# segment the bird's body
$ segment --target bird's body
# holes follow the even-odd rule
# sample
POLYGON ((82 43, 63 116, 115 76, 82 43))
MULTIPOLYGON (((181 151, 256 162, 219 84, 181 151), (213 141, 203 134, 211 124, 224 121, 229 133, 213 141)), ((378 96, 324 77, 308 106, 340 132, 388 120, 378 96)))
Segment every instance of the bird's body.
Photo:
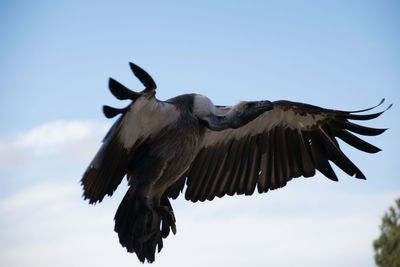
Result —
POLYGON ((365 152, 374 153, 381 150, 350 133, 354 132, 364 135, 378 135, 385 130, 364 127, 347 120, 368 120, 379 116, 383 112, 365 115, 354 114, 362 111, 349 112, 325 109, 305 104, 286 101, 263 101, 241 102, 234 106, 215 106, 207 97, 196 94, 182 95, 162 102, 155 98, 155 83, 147 73, 136 65, 131 64, 132 70, 147 88, 140 93, 133 92, 110 78, 110 90, 119 99, 130 99, 134 101, 127 108, 117 109, 105 106, 104 113, 108 118, 122 114, 106 136, 102 146, 83 176, 84 197, 92 203, 102 200, 106 194, 111 195, 126 174, 130 186, 115 215, 115 231, 119 234, 120 243, 130 252, 135 252, 140 260, 153 262, 156 248, 160 251, 163 245, 161 240, 167 237, 171 229, 175 233, 175 217, 168 198, 177 198, 186 186, 185 198, 192 201, 203 201, 226 195, 241 194, 251 195, 257 189, 259 193, 282 187, 293 178, 302 176, 307 177, 314 176, 316 169, 332 180, 338 180, 328 161, 333 162, 348 174, 360 178, 365 178, 361 171, 348 159, 340 149, 336 137, 365 152))
MULTIPOLYGON (((138 190, 143 186, 144 194, 158 201, 169 186, 175 182, 184 172, 193 160, 200 137, 199 125, 195 117, 184 106, 174 99, 170 102, 164 103, 165 102, 154 101, 154 112, 151 116, 160 117, 161 114, 167 114, 162 123, 156 126, 160 130, 150 135, 135 153, 132 166, 128 167, 128 179, 132 180, 132 185, 138 190)), ((125 136, 130 136, 130 132, 131 126, 127 124, 125 136)), ((135 115, 135 111, 126 113, 135 115)), ((126 144, 127 148, 132 147, 131 144, 126 144)), ((127 117, 127 121, 132 121, 132 118, 127 117)), ((149 108, 145 106, 141 108, 149 108)), ((121 125, 125 125, 122 121, 121 125)))

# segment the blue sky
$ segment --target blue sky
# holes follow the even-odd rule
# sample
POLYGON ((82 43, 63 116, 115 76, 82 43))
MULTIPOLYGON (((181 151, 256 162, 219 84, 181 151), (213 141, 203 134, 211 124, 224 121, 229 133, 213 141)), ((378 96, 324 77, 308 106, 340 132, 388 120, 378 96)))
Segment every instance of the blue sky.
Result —
POLYGON ((265 266, 266 262, 273 266, 374 266, 371 241, 377 236, 381 216, 400 194, 400 179, 397 172, 399 143, 400 63, 400 4, 396 1, 173 1, 14 1, 0 1, 0 75, 1 81, 0 100, 2 125, 0 134, 0 266, 73 266, 118 264, 122 266, 140 266, 135 256, 128 254, 119 246, 112 219, 126 188, 125 181, 114 196, 95 206, 90 206, 80 198, 81 190, 78 182, 111 123, 101 115, 101 105, 124 106, 107 91, 107 80, 111 76, 136 91, 143 88, 130 72, 127 62, 132 61, 147 70, 158 84, 157 97, 163 100, 183 93, 194 92, 206 95, 216 104, 230 105, 242 100, 285 99, 338 109, 359 109, 374 105, 383 97, 395 106, 379 118, 365 125, 391 128, 381 136, 366 139, 384 150, 380 154, 368 155, 342 145, 343 149, 367 176, 367 181, 352 179, 338 169, 339 183, 334 183, 317 174, 313 179, 296 179, 280 190, 250 197, 227 197, 210 202, 191 204, 180 198, 172 204, 177 218, 178 233, 166 240, 164 250, 156 256, 155 266, 189 265, 194 266, 265 266))

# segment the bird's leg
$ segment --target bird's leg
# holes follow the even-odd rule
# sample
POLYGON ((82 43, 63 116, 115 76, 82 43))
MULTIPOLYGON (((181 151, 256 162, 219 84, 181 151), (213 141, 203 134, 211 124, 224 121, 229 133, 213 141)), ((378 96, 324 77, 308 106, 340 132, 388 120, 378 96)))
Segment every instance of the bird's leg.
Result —
POLYGON ((169 235, 170 229, 172 230, 173 234, 176 234, 176 227, 175 223, 176 221, 173 210, 167 196, 163 195, 161 199, 161 203, 160 204, 157 208, 159 214, 161 218, 162 225, 161 226, 161 233, 163 238, 165 238, 169 235))

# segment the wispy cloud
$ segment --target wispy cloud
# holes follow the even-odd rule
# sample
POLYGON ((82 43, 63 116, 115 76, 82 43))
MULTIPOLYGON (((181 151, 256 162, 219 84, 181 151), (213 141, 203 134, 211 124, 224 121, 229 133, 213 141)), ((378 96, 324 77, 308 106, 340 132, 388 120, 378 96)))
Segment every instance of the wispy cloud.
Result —
POLYGON ((18 148, 27 149, 31 149, 38 155, 47 155, 67 150, 72 145, 83 142, 96 136, 103 135, 109 126, 105 124, 94 121, 53 121, 39 126, 17 135, 16 140, 12 143, 18 148))
POLYGON ((0 201, 0 212, 4 213, 19 210, 36 208, 39 206, 45 205, 55 200, 58 201, 64 197, 68 195, 73 191, 73 187, 70 185, 58 185, 40 184, 26 188, 19 192, 5 199, 0 201))
POLYGON ((47 157, 57 155, 64 155, 73 158, 77 158, 83 160, 87 160, 92 157, 96 149, 99 147, 102 137, 111 125, 92 120, 84 121, 66 121, 60 120, 46 123, 17 134, 9 140, 0 140, 0 166, 16 167, 14 165, 36 158, 47 157))
MULTIPOLYGON (((371 241, 378 233, 378 222, 383 212, 391 203, 396 194, 378 194, 366 196, 355 196, 344 193, 325 193, 325 197, 320 200, 321 204, 329 206, 330 199, 343 199, 340 208, 328 213, 319 214, 309 210, 303 205, 297 205, 298 213, 280 213, 270 212, 278 202, 281 210, 291 210, 297 204, 292 201, 304 202, 317 200, 318 196, 310 199, 308 194, 301 193, 301 187, 294 187, 287 192, 291 194, 298 192, 297 197, 290 199, 281 194, 271 193, 268 198, 258 197, 227 197, 214 202, 192 203, 179 199, 173 203, 177 218, 178 234, 165 239, 163 252, 156 255, 156 262, 151 266, 266 266, 373 266, 371 241), (359 202, 369 203, 354 211, 354 206, 359 202)), ((113 216, 126 188, 123 184, 114 197, 105 199, 100 205, 91 206, 81 199, 81 188, 74 183, 35 185, 34 186, 0 201, 1 224, 0 233, 2 240, 0 258, 3 266, 108 266, 112 265, 125 266, 144 266, 137 261, 135 255, 129 254, 119 245, 117 236, 113 231, 113 216)))

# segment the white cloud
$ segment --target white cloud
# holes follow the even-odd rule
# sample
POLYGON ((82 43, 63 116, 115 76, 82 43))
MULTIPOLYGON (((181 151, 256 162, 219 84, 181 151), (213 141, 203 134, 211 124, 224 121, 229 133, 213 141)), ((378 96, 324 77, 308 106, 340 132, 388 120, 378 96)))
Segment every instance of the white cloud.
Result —
POLYGON ((16 147, 26 149, 32 149, 36 154, 41 155, 51 154, 62 151, 77 143, 81 143, 92 137, 102 135, 104 134, 109 126, 95 121, 54 121, 39 126, 35 128, 31 129, 26 132, 18 134, 14 144, 16 147))
POLYGON ((111 125, 92 120, 84 121, 64 121, 60 120, 46 123, 15 135, 10 141, 0 140, 0 166, 14 167, 21 162, 25 162, 36 158, 47 157, 57 155, 62 155, 87 161, 92 157, 100 145, 103 137, 111 125))
MULTIPOLYGON (((161 253, 156 255, 156 262, 151 266, 339 266, 373 266, 372 240, 377 237, 380 219, 384 211, 391 205, 396 194, 353 195, 337 192, 325 192, 323 199, 317 193, 314 198, 305 193, 301 187, 293 187, 286 193, 284 188, 279 194, 274 193, 266 197, 261 196, 243 197, 228 197, 211 202, 193 204, 182 199, 173 202, 178 228, 177 235, 168 237, 164 242, 164 247, 161 253), (308 210, 304 203, 317 200, 329 209, 331 201, 336 201, 342 199, 331 212, 316 212, 308 210), (277 203, 283 212, 273 212, 277 203), (296 205, 298 212, 290 213, 296 205), (296 195, 288 199, 287 195, 296 195)), ((129 254, 119 245, 117 236, 113 231, 113 217, 126 187, 122 186, 112 198, 106 198, 100 205, 92 206, 81 199, 81 187, 73 182, 64 184, 48 184, 32 187, 0 201, 0 234, 2 241, 0 253, 1 265, 6 266, 141 266, 135 255, 129 254)))
POLYGON ((73 186, 69 185, 56 185, 41 184, 26 188, 4 200, 0 200, 0 212, 9 212, 21 209, 36 208, 41 205, 46 205, 46 204, 55 200, 57 201, 67 195, 71 194, 73 186))
POLYGON ((21 147, 52 147, 56 146, 63 145, 85 138, 89 135, 92 124, 90 123, 78 121, 54 121, 39 126, 19 135, 15 144, 21 147))

